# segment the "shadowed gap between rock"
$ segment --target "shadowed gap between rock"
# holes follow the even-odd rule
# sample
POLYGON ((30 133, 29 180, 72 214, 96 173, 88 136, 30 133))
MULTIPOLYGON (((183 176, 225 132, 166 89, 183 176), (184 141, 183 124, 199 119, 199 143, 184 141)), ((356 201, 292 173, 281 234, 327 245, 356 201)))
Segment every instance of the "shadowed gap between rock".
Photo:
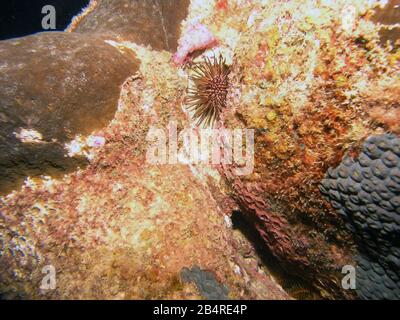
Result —
POLYGON ((286 271, 283 268, 276 257, 269 251, 255 227, 241 211, 237 210, 233 212, 231 217, 233 228, 241 232, 248 241, 252 244, 261 263, 281 286, 288 294, 297 299, 321 299, 319 293, 310 285, 304 280, 296 276, 290 274, 286 271))

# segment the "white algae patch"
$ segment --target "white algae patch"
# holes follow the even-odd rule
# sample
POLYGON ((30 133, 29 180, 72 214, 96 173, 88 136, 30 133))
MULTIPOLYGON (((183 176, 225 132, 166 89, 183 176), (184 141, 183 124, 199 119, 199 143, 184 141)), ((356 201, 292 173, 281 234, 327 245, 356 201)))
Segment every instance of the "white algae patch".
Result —
POLYGON ((22 128, 19 133, 14 132, 14 134, 21 142, 26 143, 43 143, 43 137, 41 133, 35 130, 31 129, 26 129, 22 128))

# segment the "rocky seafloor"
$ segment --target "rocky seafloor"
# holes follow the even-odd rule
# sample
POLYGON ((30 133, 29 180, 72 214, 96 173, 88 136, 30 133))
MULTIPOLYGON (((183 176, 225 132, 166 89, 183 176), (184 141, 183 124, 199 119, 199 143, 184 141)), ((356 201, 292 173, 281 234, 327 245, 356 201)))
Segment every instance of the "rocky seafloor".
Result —
POLYGON ((0 43, 0 298, 8 299, 400 299, 400 108, 400 18, 398 1, 367 1, 177 0, 173 1, 93 0, 64 32, 41 33, 0 43), (187 157, 188 140, 177 141, 178 154, 173 164, 153 164, 148 161, 149 133, 156 128, 167 131, 172 122, 180 130, 190 127, 195 138, 200 134, 187 100, 194 63, 222 56, 230 70, 226 100, 215 127, 229 130, 254 129, 254 169, 246 175, 237 175, 238 164, 226 163, 214 165, 193 161, 187 157), (355 270, 355 287, 343 287, 343 269, 352 265, 355 270), (47 266, 54 266, 56 286, 43 285, 47 266))

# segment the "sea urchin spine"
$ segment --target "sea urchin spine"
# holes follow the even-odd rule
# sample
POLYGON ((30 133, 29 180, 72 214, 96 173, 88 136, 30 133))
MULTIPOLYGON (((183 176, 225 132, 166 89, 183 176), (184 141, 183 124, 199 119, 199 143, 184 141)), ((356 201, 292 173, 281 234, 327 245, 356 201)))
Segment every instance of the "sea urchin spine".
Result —
POLYGON ((226 105, 226 99, 228 87, 228 81, 229 69, 221 55, 218 59, 214 57, 212 61, 207 57, 204 62, 195 64, 192 68, 193 74, 191 77, 194 86, 188 90, 188 110, 194 111, 193 118, 196 119, 197 125, 204 123, 207 126, 212 125, 217 120, 219 120, 220 112, 226 105))

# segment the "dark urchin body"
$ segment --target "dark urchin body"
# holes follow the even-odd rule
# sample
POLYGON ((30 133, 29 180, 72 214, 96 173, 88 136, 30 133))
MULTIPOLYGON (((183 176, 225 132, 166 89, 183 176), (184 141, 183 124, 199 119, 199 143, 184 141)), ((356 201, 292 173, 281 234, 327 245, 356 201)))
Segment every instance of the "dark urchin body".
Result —
POLYGON ((219 119, 220 112, 226 105, 226 100, 228 85, 228 79, 229 69, 221 55, 218 59, 214 57, 213 60, 206 58, 203 62, 195 64, 192 68, 194 75, 190 77, 194 84, 194 87, 189 89, 188 96, 188 109, 194 112, 193 118, 196 119, 197 125, 204 123, 206 126, 213 125, 214 122, 219 119))

